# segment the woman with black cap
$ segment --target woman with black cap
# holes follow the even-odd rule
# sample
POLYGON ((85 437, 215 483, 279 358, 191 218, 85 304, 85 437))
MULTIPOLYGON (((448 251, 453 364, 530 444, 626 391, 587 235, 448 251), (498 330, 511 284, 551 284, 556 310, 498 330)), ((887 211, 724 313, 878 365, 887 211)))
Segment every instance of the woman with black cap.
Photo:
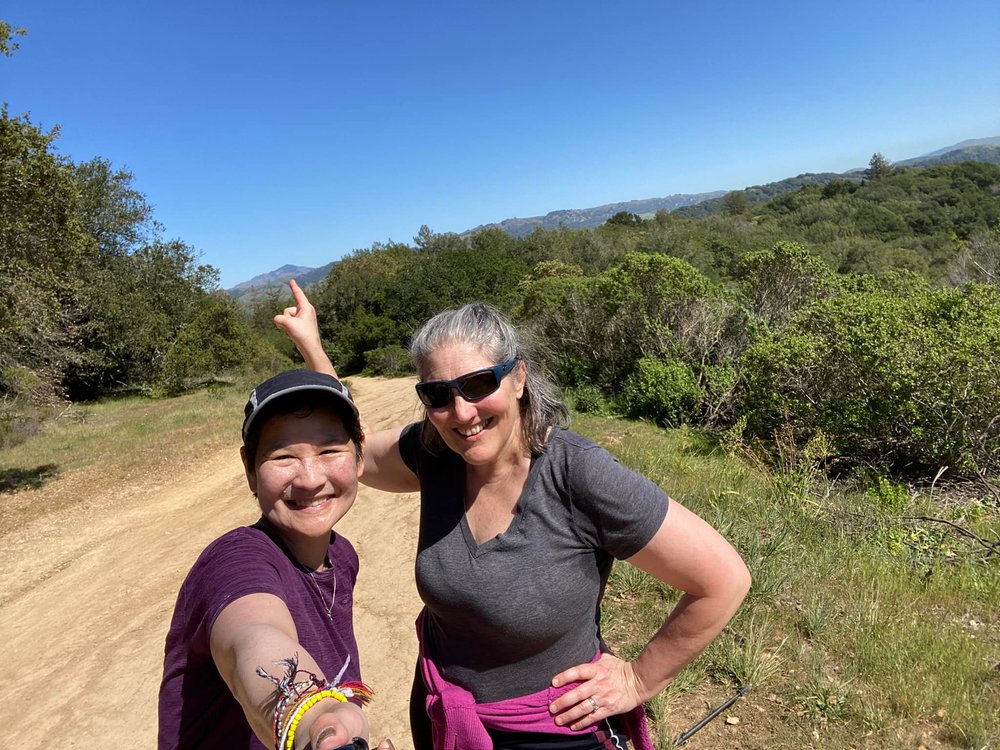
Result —
POLYGON ((158 748, 325 750, 346 746, 364 747, 370 730, 362 706, 371 696, 362 682, 352 622, 353 593, 359 558, 350 542, 332 529, 353 505, 363 467, 363 433, 349 392, 335 377, 305 370, 284 372, 256 386, 245 407, 241 454, 248 484, 260 507, 262 517, 252 526, 234 529, 211 543, 195 562, 181 587, 166 641, 164 667, 160 689, 158 748))

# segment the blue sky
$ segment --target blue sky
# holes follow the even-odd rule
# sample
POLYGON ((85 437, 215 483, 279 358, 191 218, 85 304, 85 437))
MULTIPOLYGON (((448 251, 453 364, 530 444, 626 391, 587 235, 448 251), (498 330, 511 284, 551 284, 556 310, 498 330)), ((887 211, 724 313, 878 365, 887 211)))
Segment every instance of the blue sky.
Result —
POLYGON ((809 171, 842 171, 865 164, 876 150, 897 161, 966 139, 1000 135, 1000 3, 990 0, 810 3, 515 1, 485 3, 316 0, 259 1, 4 0, 0 18, 28 30, 13 58, 0 58, 0 100, 44 127, 60 125, 59 151, 79 162, 98 155, 132 171, 169 238, 179 238, 201 251, 202 260, 220 269, 223 288, 288 263, 318 266, 381 240, 410 241, 423 223, 438 232, 460 232, 483 223, 632 199, 745 187, 809 171))

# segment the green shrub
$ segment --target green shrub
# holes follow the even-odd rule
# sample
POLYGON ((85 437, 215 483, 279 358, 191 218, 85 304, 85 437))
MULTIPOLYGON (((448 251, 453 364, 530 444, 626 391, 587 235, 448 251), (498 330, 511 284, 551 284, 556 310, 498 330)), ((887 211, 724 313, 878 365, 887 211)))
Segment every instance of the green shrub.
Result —
POLYGON ((193 317, 178 333, 164 355, 160 369, 159 389, 168 395, 177 395, 193 379, 213 377, 221 373, 231 373, 254 366, 266 348, 252 335, 248 321, 241 313, 233 301, 221 295, 207 295, 200 301, 193 317))
POLYGON ((906 487, 895 483, 883 477, 879 477, 874 486, 867 489, 865 494, 875 508, 881 512, 899 514, 905 509, 909 501, 909 493, 906 487))
POLYGON ((946 466, 954 473, 969 475, 1000 468, 1000 336, 1000 290, 970 284, 961 288, 900 294, 879 290, 846 293, 834 298, 818 301, 798 313, 782 331, 772 331, 749 348, 741 360, 745 381, 736 411, 746 416, 748 433, 769 441, 780 428, 789 429, 801 444, 821 430, 833 442, 834 454, 849 465, 866 464, 891 470, 934 473, 946 466))
POLYGON ((623 389, 623 397, 630 412, 634 415, 651 417, 661 424, 675 426, 692 421, 698 416, 705 395, 691 369, 683 363, 674 361, 670 362, 647 357, 639 360, 636 372, 627 379, 623 389))
POLYGON ((767 250, 745 253, 737 265, 740 287, 749 307, 758 318, 770 325, 780 324, 809 301, 829 296, 836 287, 836 280, 833 272, 824 261, 801 245, 793 242, 779 241, 767 250))
POLYGON ((524 281, 520 288, 524 296, 517 316, 539 340, 546 341, 551 363, 550 368, 563 385, 573 386, 583 382, 592 383, 606 392, 617 391, 628 377, 636 372, 641 357, 682 362, 701 379, 712 381, 713 395, 728 395, 726 362, 744 341, 746 327, 730 295, 687 262, 659 253, 626 253, 618 265, 592 278, 569 274, 541 275, 524 281), (709 371, 718 364, 721 369, 709 371))
POLYGON ((582 383, 567 392, 568 401, 574 410, 584 413, 607 415, 613 411, 608 398, 597 386, 590 383, 582 383))

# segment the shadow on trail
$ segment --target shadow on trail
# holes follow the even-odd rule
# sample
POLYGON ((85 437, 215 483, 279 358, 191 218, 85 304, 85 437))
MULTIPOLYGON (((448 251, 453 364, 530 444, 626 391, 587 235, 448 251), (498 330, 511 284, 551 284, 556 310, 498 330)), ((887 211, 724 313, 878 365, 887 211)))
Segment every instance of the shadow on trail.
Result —
POLYGON ((57 464, 45 464, 32 469, 0 469, 0 494, 25 489, 39 489, 49 480, 55 478, 59 473, 57 464))

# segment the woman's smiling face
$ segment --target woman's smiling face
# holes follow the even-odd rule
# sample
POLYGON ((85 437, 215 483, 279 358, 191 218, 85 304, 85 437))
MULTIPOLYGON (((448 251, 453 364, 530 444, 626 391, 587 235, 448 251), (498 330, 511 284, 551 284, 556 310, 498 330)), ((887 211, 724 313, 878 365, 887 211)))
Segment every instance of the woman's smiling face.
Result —
POLYGON ((363 467, 349 433, 339 415, 330 407, 318 406, 304 413, 274 415, 262 426, 253 468, 247 466, 247 479, 256 495, 263 514, 282 537, 324 537, 352 506, 363 467))
MULTIPOLYGON (((450 404, 440 408, 426 407, 427 417, 447 446, 470 464, 484 466, 524 452, 519 401, 524 391, 524 365, 519 362, 503 380, 496 391, 477 401, 468 401, 452 388, 450 404)), ((450 341, 437 346, 424 361, 421 374, 423 380, 453 380, 465 374, 497 365, 473 345, 459 341, 450 341)))

